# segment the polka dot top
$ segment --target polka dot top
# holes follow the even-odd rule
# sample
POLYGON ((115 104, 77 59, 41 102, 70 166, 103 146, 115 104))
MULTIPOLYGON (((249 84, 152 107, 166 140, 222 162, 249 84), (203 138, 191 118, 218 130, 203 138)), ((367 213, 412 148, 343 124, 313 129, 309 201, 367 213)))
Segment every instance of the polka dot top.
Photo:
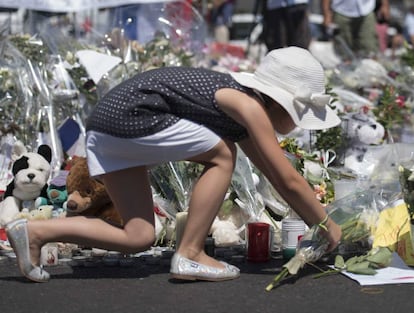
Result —
POLYGON ((141 73, 123 82, 109 91, 95 107, 87 122, 86 129, 104 133, 117 137, 126 138, 133 138, 151 135, 172 125, 182 118, 204 125, 222 137, 235 142, 247 137, 246 129, 229 117, 218 107, 214 97, 216 91, 222 88, 233 88, 250 94, 251 90, 240 85, 228 74, 202 68, 180 67, 164 67, 141 73))

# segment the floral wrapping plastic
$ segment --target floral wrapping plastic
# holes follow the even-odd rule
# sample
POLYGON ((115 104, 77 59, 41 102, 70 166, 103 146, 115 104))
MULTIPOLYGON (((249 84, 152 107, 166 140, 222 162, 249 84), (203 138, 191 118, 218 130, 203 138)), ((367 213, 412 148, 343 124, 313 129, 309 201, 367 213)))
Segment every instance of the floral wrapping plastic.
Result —
POLYGON ((242 150, 238 148, 236 165, 233 174, 231 185, 232 189, 236 192, 238 199, 234 200, 244 212, 248 220, 245 222, 253 222, 258 221, 265 208, 263 199, 256 187, 255 178, 257 181, 257 177, 253 172, 253 168, 249 160, 242 150))
MULTIPOLYGON (((402 197, 399 186, 395 184, 389 184, 387 185, 377 185, 360 192, 351 194, 331 203, 325 208, 328 214, 342 229, 342 235, 340 244, 332 254, 341 255, 348 257, 367 253, 372 247, 374 234, 379 217, 380 212, 402 197)), ((313 225, 304 235, 299 241, 297 247, 295 256, 284 265, 282 270, 266 288, 267 292, 272 289, 283 279, 287 276, 297 274, 302 267, 307 263, 312 263, 317 261, 326 254, 328 243, 326 239, 321 235, 322 229, 317 225, 313 225)))

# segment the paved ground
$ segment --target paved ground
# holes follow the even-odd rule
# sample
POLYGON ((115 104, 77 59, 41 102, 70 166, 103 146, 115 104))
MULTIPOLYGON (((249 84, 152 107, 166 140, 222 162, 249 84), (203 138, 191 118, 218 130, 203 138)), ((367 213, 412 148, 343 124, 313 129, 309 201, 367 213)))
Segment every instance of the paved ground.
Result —
POLYGON ((220 283, 202 282, 180 282, 171 279, 169 275, 169 259, 165 259, 160 262, 149 262, 141 258, 135 258, 131 266, 110 266, 101 262, 81 266, 59 265, 47 268, 52 275, 51 281, 47 283, 31 283, 20 275, 14 259, 6 258, 0 262, 0 313, 39 312, 63 313, 72 312, 85 312, 89 313, 102 312, 162 312, 197 313, 212 312, 216 313, 273 312, 281 313, 288 312, 296 313, 301 312, 329 312, 388 313, 395 312, 404 313, 413 312, 414 302, 414 284, 387 285, 364 288, 354 281, 340 274, 313 279, 316 270, 307 266, 297 278, 288 281, 270 292, 264 291, 265 287, 279 271, 283 261, 277 258, 265 263, 253 263, 241 260, 236 261, 242 272, 240 279, 220 283))

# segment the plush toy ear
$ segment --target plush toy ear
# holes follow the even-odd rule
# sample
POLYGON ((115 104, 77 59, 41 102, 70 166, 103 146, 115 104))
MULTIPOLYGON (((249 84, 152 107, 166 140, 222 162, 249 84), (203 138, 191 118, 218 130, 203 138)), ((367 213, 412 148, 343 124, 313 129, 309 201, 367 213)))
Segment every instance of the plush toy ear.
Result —
POLYGON ((11 154, 11 159, 13 162, 20 158, 24 153, 27 153, 27 150, 23 143, 20 141, 16 141, 13 146, 12 155, 11 154))
POLYGON ((51 148, 47 145, 44 144, 39 146, 37 153, 42 156, 50 163, 52 158, 51 148))

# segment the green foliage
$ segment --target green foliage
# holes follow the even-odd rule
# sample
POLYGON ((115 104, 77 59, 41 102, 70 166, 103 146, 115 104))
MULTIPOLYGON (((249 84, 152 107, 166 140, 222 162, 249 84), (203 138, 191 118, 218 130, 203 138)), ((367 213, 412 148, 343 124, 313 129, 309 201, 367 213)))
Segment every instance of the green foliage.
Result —
POLYGON ((405 51, 400 57, 402 63, 411 67, 414 67, 414 49, 406 42, 404 43, 405 51))
MULTIPOLYGON (((314 131, 316 137, 315 144, 315 149, 322 151, 326 151, 329 149, 334 150, 339 156, 341 151, 346 145, 346 141, 347 139, 344 133, 341 125, 340 125, 327 129, 314 131)), ((326 89, 326 93, 331 95, 331 99, 329 105, 332 109, 336 108, 335 104, 338 100, 338 96, 333 92, 331 87, 329 85, 326 89)))
POLYGON ((372 111, 378 122, 387 130, 391 129, 394 126, 402 126, 405 122, 407 117, 410 113, 408 107, 404 103, 404 99, 400 97, 396 88, 390 85, 384 87, 382 96, 380 97, 376 107, 374 107, 372 111))
POLYGON ((323 130, 319 130, 315 132, 316 137, 315 146, 316 149, 326 151, 329 149, 331 149, 337 152, 343 147, 346 142, 345 140, 346 136, 344 136, 342 126, 337 126, 327 129, 323 130))
POLYGON ((299 147, 295 138, 286 138, 280 142, 280 147, 292 156, 288 159, 290 159, 291 163, 296 170, 303 175, 304 163, 304 159, 305 151, 299 148, 299 147))
POLYGON ((334 267, 339 270, 344 270, 351 273, 366 275, 373 275, 377 273, 377 269, 384 268, 390 265, 392 260, 392 253, 389 248, 385 247, 377 247, 370 250, 367 254, 359 256, 354 256, 350 258, 345 261, 341 255, 336 255, 334 267))
POLYGON ((166 36, 164 33, 160 32, 155 35, 154 39, 145 44, 146 45, 137 51, 137 58, 143 72, 144 71, 155 67, 176 66, 192 66, 194 59, 194 55, 188 51, 177 45, 172 44, 170 40, 166 36))
POLYGON ((203 170, 203 166, 193 162, 181 161, 170 162, 153 167, 150 171, 150 178, 151 184, 155 191, 157 193, 164 199, 169 201, 173 207, 177 209, 177 211, 185 211, 188 207, 188 203, 192 188, 195 181, 201 174, 203 170))
POLYGON ((47 60, 49 53, 49 49, 39 40, 35 38, 28 35, 13 35, 9 37, 10 42, 23 54, 23 56, 35 63, 40 64, 45 64, 47 60))
POLYGON ((67 70, 73 81, 79 90, 80 93, 84 95, 89 104, 94 105, 98 102, 98 98, 96 86, 92 79, 89 78, 89 75, 86 70, 83 66, 75 66, 67 70))

